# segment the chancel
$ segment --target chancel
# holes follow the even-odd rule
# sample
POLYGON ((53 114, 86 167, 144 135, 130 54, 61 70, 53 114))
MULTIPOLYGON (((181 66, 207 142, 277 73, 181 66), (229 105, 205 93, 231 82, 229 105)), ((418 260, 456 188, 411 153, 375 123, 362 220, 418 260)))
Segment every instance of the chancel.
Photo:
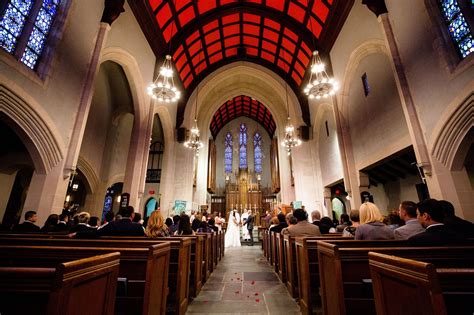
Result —
POLYGON ((474 215, 474 18, 472 2, 461 0, 3 0, 0 5, 0 314, 69 314, 81 300, 83 314, 237 313, 402 314, 409 311, 426 314, 472 314, 474 215))

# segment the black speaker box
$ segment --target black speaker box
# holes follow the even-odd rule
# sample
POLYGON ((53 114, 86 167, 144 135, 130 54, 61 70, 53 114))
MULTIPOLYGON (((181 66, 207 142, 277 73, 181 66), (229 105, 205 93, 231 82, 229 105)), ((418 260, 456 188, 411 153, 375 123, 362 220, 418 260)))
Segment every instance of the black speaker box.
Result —
POLYGON ((177 139, 178 143, 184 143, 186 140, 186 128, 185 128, 182 127, 177 129, 177 139))
POLYGON ((304 126, 300 126, 299 129, 300 138, 302 141, 306 141, 310 140, 310 127, 305 125, 304 126))

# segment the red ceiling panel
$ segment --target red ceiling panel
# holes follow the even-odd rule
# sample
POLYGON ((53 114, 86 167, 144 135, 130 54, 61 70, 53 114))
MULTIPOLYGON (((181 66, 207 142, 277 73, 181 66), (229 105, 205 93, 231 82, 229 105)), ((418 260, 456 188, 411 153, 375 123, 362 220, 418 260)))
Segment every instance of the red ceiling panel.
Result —
POLYGON ((273 65, 289 75, 285 79, 293 80, 296 85, 300 84, 311 59, 312 52, 309 46, 319 38, 329 14, 333 0, 188 0, 148 0, 164 40, 168 43, 179 34, 180 44, 172 55, 185 89, 189 86, 200 72, 204 71, 211 65, 226 59, 244 56, 240 52, 244 52, 250 58, 256 61, 262 60, 266 66, 273 65), (307 40, 312 32, 315 40, 307 40), (238 55, 238 46, 246 50, 240 50, 238 55), (252 10, 259 7, 261 10, 252 10), (195 68, 199 63, 199 69, 195 68))

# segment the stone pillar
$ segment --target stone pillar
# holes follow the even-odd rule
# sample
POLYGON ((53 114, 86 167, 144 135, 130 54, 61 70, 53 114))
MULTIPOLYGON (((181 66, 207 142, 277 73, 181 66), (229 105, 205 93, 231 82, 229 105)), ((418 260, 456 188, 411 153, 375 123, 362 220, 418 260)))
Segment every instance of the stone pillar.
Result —
POLYGON ((418 165, 422 168, 426 177, 427 183, 431 196, 435 198, 441 197, 441 185, 438 176, 432 176, 432 165, 423 131, 412 95, 406 74, 402 58, 400 54, 398 46, 389 17, 388 12, 380 15, 378 19, 381 25, 391 57, 391 64, 405 117, 417 160, 418 165))
POLYGON ((325 187, 324 190, 323 195, 324 193, 324 201, 325 207, 323 207, 322 216, 330 216, 328 217, 332 218, 332 206, 331 193, 331 189, 327 187, 325 187))

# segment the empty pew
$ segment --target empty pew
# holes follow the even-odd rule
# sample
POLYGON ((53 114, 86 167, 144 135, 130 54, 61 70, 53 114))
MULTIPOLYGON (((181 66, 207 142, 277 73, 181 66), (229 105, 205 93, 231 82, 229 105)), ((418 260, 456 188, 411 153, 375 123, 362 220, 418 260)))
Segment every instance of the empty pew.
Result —
POLYGON ((321 293, 322 303, 325 314, 357 314, 361 313, 368 314, 375 314, 375 306, 370 279, 370 275, 368 259, 368 252, 373 251, 433 263, 438 267, 448 266, 454 268, 462 267, 466 263, 474 263, 474 246, 470 245, 449 247, 405 247, 404 241, 318 241, 318 257, 320 273, 321 293))
POLYGON ((324 234, 323 236, 315 237, 295 237, 296 257, 296 273, 298 277, 299 306, 300 305, 302 314, 310 314, 317 311, 317 309, 321 308, 321 300, 319 292, 320 284, 319 267, 317 249, 317 242, 323 240, 327 240, 331 241, 336 240, 349 240, 353 238, 343 237, 337 234, 324 234))
POLYGON ((276 245, 278 248, 277 263, 278 267, 278 271, 277 273, 279 278, 282 283, 286 283, 287 279, 286 270, 286 261, 284 248, 283 243, 283 235, 280 233, 276 233, 275 238, 276 236, 276 245))
POLYGON ((142 248, 147 248, 151 245, 164 243, 170 245, 168 284, 169 292, 167 300, 167 312, 173 312, 179 314, 185 314, 189 300, 189 284, 191 251, 191 239, 186 237, 178 238, 148 239, 132 238, 111 236, 98 239, 65 239, 59 238, 47 239, 33 238, 35 239, 19 238, 4 238, 0 237, 0 244, 23 245, 63 246, 88 247, 142 248))
POLYGON ((205 283, 210 276, 211 273, 213 269, 212 258, 212 244, 211 233, 198 233, 196 234, 201 235, 204 237, 203 244, 203 253, 202 274, 202 282, 205 283))
MULTIPOLYGON (((120 252, 120 263, 118 276, 127 279, 127 289, 115 297, 115 314, 164 314, 166 310, 167 287, 170 246, 166 243, 153 245, 148 248, 81 247, 66 246, 34 246, 0 245, 0 267, 48 267, 69 261, 116 252, 120 252)), ((113 281, 117 282, 117 276, 113 281)))
POLYGON ((97 256, 55 264, 48 267, 20 267, 16 266, 8 267, 0 267, 0 313, 5 315, 14 314, 47 314, 56 315, 77 313, 78 309, 89 315, 114 315, 114 305, 119 269, 119 252, 97 256), (88 303, 81 303, 87 298, 88 303))
POLYGON ((437 315, 454 314, 458 315, 473 314, 474 310, 472 299, 474 292, 474 269, 471 263, 469 268, 436 268, 434 264, 377 253, 369 252, 369 264, 372 277, 376 309, 378 315, 394 315, 409 312, 415 314, 437 315))

